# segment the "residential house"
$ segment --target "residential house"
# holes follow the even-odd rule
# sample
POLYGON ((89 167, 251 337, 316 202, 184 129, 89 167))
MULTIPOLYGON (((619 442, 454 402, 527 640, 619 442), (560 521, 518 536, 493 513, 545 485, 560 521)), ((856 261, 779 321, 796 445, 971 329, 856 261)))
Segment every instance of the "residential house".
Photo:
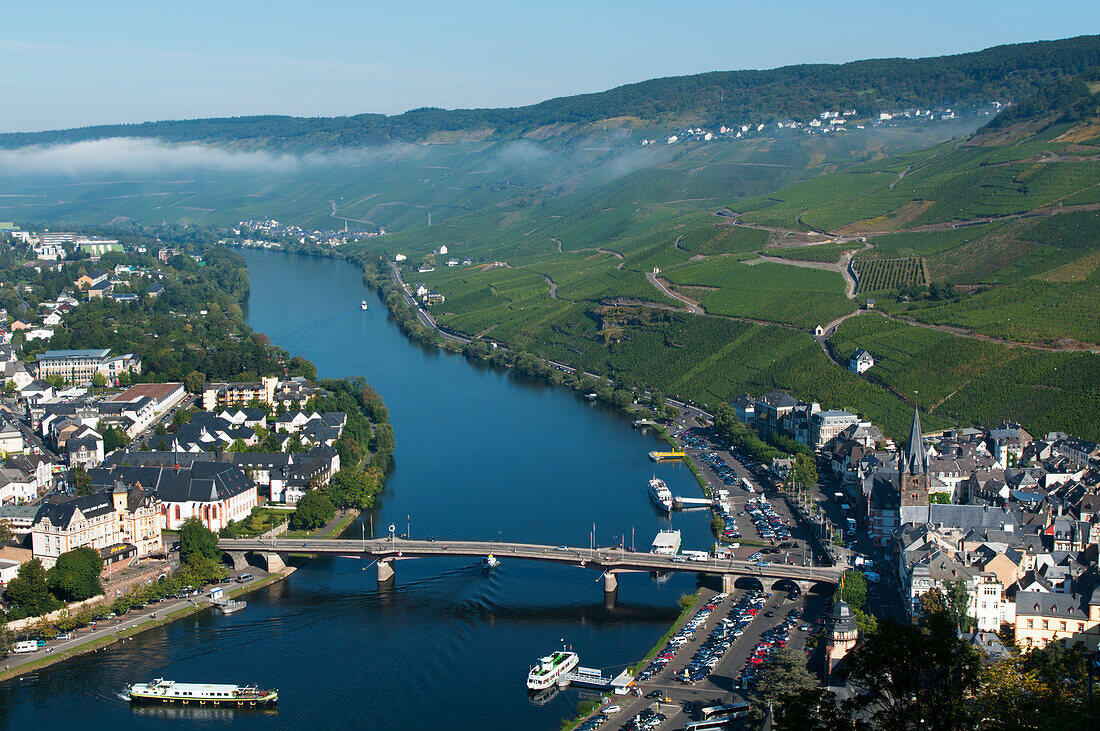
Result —
POLYGON ((863 373, 875 365, 875 360, 867 351, 861 348, 857 348, 849 360, 848 364, 848 368, 851 372, 859 374, 863 373))
POLYGON ((79 276, 75 281, 77 288, 82 291, 88 290, 92 287, 107 281, 109 273, 102 270, 96 270, 79 276))

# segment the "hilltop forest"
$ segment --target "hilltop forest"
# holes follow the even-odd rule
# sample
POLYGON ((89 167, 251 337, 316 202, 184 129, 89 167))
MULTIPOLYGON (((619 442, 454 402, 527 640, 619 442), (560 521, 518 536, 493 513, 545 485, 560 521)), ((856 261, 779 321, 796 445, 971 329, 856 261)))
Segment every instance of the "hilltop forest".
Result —
POLYGON ((857 109, 861 114, 923 106, 954 106, 1024 98, 1044 83, 1065 74, 1077 74, 1100 64, 1100 36, 1081 36, 1077 38, 1000 46, 972 53, 924 59, 875 59, 838 65, 820 64, 789 66, 776 69, 716 72, 648 80, 597 93, 557 98, 524 107, 493 109, 455 109, 423 108, 392 116, 368 114, 331 118, 264 116, 155 122, 0 135, 0 147, 9 148, 35 144, 55 144, 110 137, 149 137, 171 142, 197 142, 271 148, 310 150, 404 142, 443 141, 448 133, 473 139, 558 136, 606 120, 637 127, 711 126, 812 117, 824 109, 857 109))

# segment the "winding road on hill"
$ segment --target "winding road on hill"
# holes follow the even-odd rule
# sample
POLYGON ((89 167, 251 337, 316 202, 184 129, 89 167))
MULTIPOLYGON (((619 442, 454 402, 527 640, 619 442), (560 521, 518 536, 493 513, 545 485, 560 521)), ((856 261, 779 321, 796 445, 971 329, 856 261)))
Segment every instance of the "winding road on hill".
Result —
POLYGON ((706 315, 705 311, 694 301, 670 289, 664 281, 659 279, 653 272, 647 272, 646 277, 655 287, 668 297, 681 302, 685 305, 690 313, 698 315, 706 315))

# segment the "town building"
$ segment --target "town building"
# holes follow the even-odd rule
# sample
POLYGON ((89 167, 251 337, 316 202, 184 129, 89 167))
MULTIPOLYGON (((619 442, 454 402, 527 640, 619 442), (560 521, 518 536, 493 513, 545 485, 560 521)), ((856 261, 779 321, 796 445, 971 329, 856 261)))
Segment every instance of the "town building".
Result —
POLYGON ((111 356, 109 349, 75 349, 71 350, 48 350, 37 357, 35 378, 44 379, 54 376, 60 376, 69 383, 80 384, 90 383, 97 372, 105 376, 109 383, 115 383, 122 373, 138 374, 142 371, 140 359, 133 355, 111 356))
POLYGON ((113 489, 117 482, 126 487, 140 487, 155 494, 160 501, 159 520, 162 529, 178 530, 185 520, 192 517, 198 518, 206 527, 216 532, 224 528, 229 522, 244 519, 259 502, 256 484, 236 465, 219 462, 195 462, 188 467, 177 466, 165 467, 123 466, 115 465, 88 470, 88 474, 96 488, 113 489))
POLYGON ((846 656, 856 645, 859 633, 854 614, 848 604, 842 600, 837 600, 826 617, 825 630, 825 664, 824 673, 827 683, 846 656))
POLYGON ((1100 646, 1100 585, 1090 593, 1081 595, 1034 591, 1019 591, 1016 596, 1015 623, 1015 638, 1018 645, 1024 648, 1040 647, 1052 642, 1059 642, 1069 648, 1080 644, 1086 652, 1096 652, 1100 646))
POLYGON ((115 485, 114 489, 60 502, 47 502, 38 509, 31 531, 33 556, 41 561, 46 568, 52 567, 60 555, 80 547, 95 548, 107 564, 148 556, 162 549, 159 521, 155 520, 161 506, 157 496, 140 489, 128 489, 115 485))

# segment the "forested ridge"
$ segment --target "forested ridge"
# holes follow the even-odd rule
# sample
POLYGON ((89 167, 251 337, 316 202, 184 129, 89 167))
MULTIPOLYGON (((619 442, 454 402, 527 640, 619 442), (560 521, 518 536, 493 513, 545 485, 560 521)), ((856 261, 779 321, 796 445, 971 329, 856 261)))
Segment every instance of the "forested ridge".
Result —
POLYGON ((648 80, 600 92, 552 99, 530 106, 493 109, 415 109, 399 115, 363 114, 345 117, 307 118, 274 115, 151 122, 0 135, 0 147, 71 142, 110 137, 150 137, 172 142, 196 142, 290 149, 322 148, 381 144, 392 141, 417 142, 441 132, 479 132, 502 138, 517 137, 548 125, 580 126, 606 119, 631 118, 643 126, 712 125, 791 118, 805 119, 826 109, 853 108, 864 114, 901 108, 1016 100, 1032 94, 1041 84, 1100 65, 1100 35, 999 46, 972 53, 920 59, 874 59, 841 64, 806 64, 767 70, 724 71, 648 80))

